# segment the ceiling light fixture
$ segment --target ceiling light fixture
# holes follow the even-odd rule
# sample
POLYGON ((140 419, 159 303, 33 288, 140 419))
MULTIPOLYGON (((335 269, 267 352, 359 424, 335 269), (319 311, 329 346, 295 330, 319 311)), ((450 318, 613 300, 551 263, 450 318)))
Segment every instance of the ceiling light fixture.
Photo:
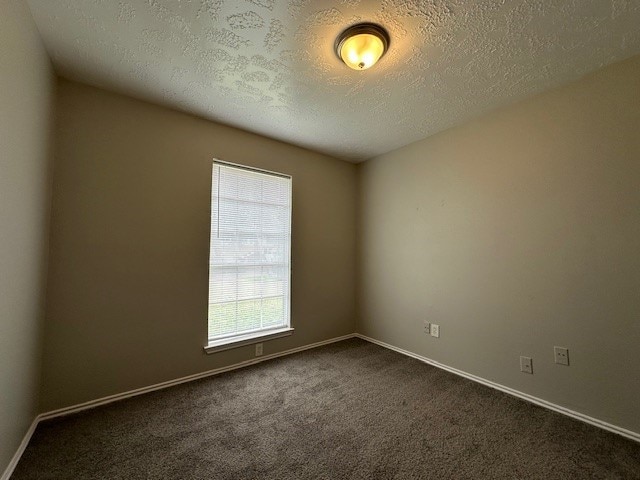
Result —
POLYGON ((378 25, 371 23, 362 23, 351 26, 341 33, 336 40, 335 46, 336 54, 346 65, 355 70, 366 70, 372 66, 384 55, 388 48, 390 41, 389 35, 385 29, 378 25))

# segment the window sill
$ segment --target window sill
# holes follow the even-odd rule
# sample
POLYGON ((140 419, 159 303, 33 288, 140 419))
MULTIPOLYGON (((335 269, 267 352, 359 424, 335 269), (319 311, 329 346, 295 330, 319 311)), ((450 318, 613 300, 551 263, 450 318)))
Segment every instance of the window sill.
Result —
POLYGON ((208 345, 204 347, 205 353, 210 354, 243 346, 259 343, 265 341, 292 335, 295 328, 287 327, 281 329, 254 333, 215 341, 210 341, 208 345))

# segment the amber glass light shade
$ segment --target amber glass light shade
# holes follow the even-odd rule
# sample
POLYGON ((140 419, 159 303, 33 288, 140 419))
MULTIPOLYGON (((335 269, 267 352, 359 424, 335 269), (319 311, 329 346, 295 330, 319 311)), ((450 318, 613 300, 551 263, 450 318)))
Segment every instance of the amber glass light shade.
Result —
POLYGON ((338 38, 336 42, 336 53, 346 65, 355 70, 365 70, 371 67, 383 56, 387 49, 389 44, 389 38, 387 32, 380 26, 373 24, 360 24, 351 27, 344 31, 338 38))

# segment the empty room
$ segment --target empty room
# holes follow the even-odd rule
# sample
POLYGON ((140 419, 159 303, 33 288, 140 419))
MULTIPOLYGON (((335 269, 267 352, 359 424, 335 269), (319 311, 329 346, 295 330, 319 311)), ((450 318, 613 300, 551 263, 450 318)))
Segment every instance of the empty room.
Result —
POLYGON ((640 1, 627 0, 0 0, 0 480, 47 479, 640 479, 640 1))

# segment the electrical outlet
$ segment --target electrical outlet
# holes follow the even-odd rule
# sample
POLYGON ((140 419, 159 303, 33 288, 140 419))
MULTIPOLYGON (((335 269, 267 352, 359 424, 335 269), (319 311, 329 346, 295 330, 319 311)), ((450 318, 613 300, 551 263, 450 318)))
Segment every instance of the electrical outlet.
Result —
POLYGON ((257 343, 255 346, 255 356, 259 356, 263 355, 263 344, 261 343, 257 343))
POLYGON ((521 372, 527 373, 529 374, 533 374, 532 362, 532 358, 523 356, 520 356, 520 368, 521 372))
POLYGON ((560 347, 556 346, 555 345, 554 350, 555 363, 568 366, 569 364, 569 360, 568 349, 564 347, 560 347))
POLYGON ((431 324, 430 334, 434 337, 439 337, 440 335, 439 329, 439 325, 435 324, 431 324))
POLYGON ((426 334, 430 334, 431 330, 431 323, 426 320, 425 319, 423 326, 425 335, 426 334))

